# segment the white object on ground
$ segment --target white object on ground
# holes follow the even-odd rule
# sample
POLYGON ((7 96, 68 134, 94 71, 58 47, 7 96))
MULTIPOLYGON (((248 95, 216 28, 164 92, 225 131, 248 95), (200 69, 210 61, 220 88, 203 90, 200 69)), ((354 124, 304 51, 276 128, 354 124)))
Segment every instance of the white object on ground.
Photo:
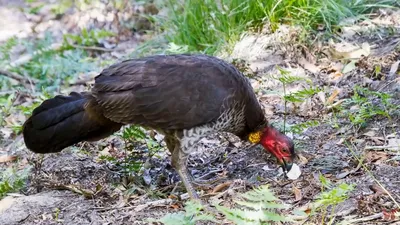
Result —
POLYGON ((300 167, 295 163, 293 163, 291 170, 286 173, 286 175, 289 179, 294 180, 300 177, 301 173, 300 167))

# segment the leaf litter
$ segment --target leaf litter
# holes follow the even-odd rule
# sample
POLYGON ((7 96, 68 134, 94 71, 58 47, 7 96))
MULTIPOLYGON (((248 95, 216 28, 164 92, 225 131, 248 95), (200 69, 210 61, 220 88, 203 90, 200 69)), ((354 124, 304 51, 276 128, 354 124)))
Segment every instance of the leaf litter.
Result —
MULTIPOLYGON (((361 155, 366 166, 394 197, 399 202, 399 160, 392 153, 400 154, 397 147, 400 139, 399 116, 389 119, 381 118, 373 120, 363 129, 355 127, 339 118, 331 124, 322 123, 293 136, 300 141, 299 151, 301 160, 300 166, 303 174, 299 179, 291 181, 285 180, 271 157, 258 148, 239 142, 237 138, 226 134, 215 134, 200 143, 196 152, 189 160, 189 166, 194 176, 199 177, 209 174, 224 177, 212 190, 201 190, 201 194, 227 204, 239 193, 266 182, 282 201, 308 214, 312 208, 308 202, 315 200, 321 189, 321 184, 316 175, 320 173, 333 182, 355 184, 356 188, 350 195, 348 200, 338 206, 337 215, 340 221, 356 217, 361 221, 372 218, 377 222, 393 219, 395 204, 355 159, 352 154, 361 155), (356 146, 352 149, 346 144, 350 141, 356 146)), ((110 161, 100 159, 104 157, 124 158, 124 143, 116 135, 96 143, 84 143, 52 155, 47 155, 42 159, 26 150, 21 139, 13 136, 12 125, 20 123, 26 117, 22 114, 11 114, 6 121, 6 126, 0 128, 5 137, 1 145, 0 167, 7 167, 11 164, 24 167, 28 164, 33 165, 26 189, 19 195, 10 195, 0 200, 0 224, 57 224, 89 224, 93 222, 119 224, 146 224, 146 218, 158 218, 167 213, 182 210, 181 199, 188 199, 176 173, 171 167, 168 153, 164 151, 146 161, 147 165, 142 172, 144 180, 131 172, 127 173, 110 161)), ((342 38, 326 44, 326 49, 316 46, 317 53, 325 52, 326 56, 314 56, 312 48, 299 50, 298 43, 291 41, 295 28, 282 25, 275 34, 249 34, 236 44, 232 56, 225 59, 239 58, 247 62, 256 76, 251 80, 263 105, 271 112, 267 114, 272 122, 283 121, 284 101, 276 92, 282 91, 282 85, 271 77, 279 73, 277 66, 282 67, 293 75, 305 77, 324 89, 315 97, 302 105, 290 104, 286 123, 293 125, 311 120, 325 121, 329 118, 335 118, 335 110, 353 94, 355 85, 369 86, 372 90, 386 91, 394 94, 399 93, 398 64, 398 40, 385 32, 375 35, 368 33, 370 29, 385 28, 389 26, 399 26, 397 18, 400 14, 396 11, 379 15, 369 22, 361 22, 343 28, 342 38), (381 43, 382 36, 386 37, 387 43, 381 43)), ((34 22, 40 36, 47 28, 56 32, 62 27, 72 33, 89 24, 96 26, 107 26, 119 34, 119 40, 111 38, 104 42, 103 48, 110 49, 116 46, 128 46, 125 51, 96 53, 99 61, 125 57, 143 37, 138 38, 106 18, 99 24, 94 23, 91 17, 75 12, 59 19, 52 18, 53 24, 35 19, 23 19, 25 25, 34 22)), ((85 90, 98 70, 79 75, 76 85, 70 86, 64 91, 85 90)), ((305 84, 288 84, 288 94, 303 89, 305 84)), ((26 62, 30 58, 23 54, 16 57, 14 63, 26 62)), ((33 102, 35 96, 23 96, 17 103, 33 102)), ((138 145, 136 150, 146 152, 147 146, 138 145)), ((300 217, 299 224, 306 219, 300 217)), ((21 36, 33 35, 28 32, 21 36)))

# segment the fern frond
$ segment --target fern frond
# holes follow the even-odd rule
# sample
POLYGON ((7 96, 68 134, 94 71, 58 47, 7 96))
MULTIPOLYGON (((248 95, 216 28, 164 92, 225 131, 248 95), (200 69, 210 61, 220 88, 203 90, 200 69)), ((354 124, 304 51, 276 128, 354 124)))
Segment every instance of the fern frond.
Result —
POLYGON ((284 98, 286 101, 294 103, 299 102, 304 102, 306 98, 309 98, 321 91, 322 91, 322 89, 317 87, 314 88, 312 87, 304 89, 294 92, 284 96, 284 98))
POLYGON ((217 205, 215 206, 220 212, 226 216, 226 218, 235 224, 261 224, 269 224, 269 222, 285 222, 290 221, 289 217, 281 215, 277 210, 287 208, 282 204, 278 203, 276 198, 273 193, 269 190, 268 186, 261 186, 263 187, 256 188, 241 195, 241 200, 236 200, 235 203, 239 206, 245 207, 245 209, 239 208, 229 208, 222 206, 217 205))

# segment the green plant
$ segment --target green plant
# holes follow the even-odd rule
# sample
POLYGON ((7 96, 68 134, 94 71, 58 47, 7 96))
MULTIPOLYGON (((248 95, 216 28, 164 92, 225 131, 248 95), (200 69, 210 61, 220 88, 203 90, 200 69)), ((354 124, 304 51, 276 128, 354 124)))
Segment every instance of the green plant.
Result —
POLYGON ((189 201, 185 203, 185 207, 184 208, 185 212, 183 212, 168 214, 158 220, 152 219, 147 220, 150 222, 160 222, 166 225, 194 225, 199 221, 206 221, 217 222, 212 215, 202 212, 203 207, 199 202, 193 201, 189 201))
POLYGON ((309 129, 307 128, 318 126, 320 124, 319 121, 315 120, 309 120, 305 122, 292 125, 289 126, 288 129, 289 132, 297 134, 300 134, 304 132, 304 130, 309 129))
POLYGON ((136 174, 140 174, 146 161, 156 155, 162 148, 160 144, 151 138, 147 136, 144 129, 139 126, 135 125, 131 125, 123 129, 119 136, 123 139, 124 143, 124 157, 106 156, 101 156, 100 159, 108 161, 113 163, 116 165, 121 167, 126 174, 134 173, 136 174), (139 147, 144 145, 145 147, 142 151, 138 150, 139 147))
POLYGON ((348 198, 348 194, 354 189, 354 184, 349 184, 344 183, 337 185, 339 186, 334 187, 332 183, 321 174, 320 174, 319 178, 321 182, 322 186, 322 192, 317 196, 315 204, 317 207, 312 210, 314 210, 313 214, 320 211, 322 212, 321 220, 321 224, 324 224, 326 215, 327 215, 328 207, 331 207, 330 216, 330 220, 329 224, 332 224, 335 212, 335 207, 340 203, 344 201, 348 198))
POLYGON ((307 88, 294 92, 293 92, 284 96, 285 101, 295 103, 299 103, 303 102, 307 99, 311 97, 321 91, 323 90, 317 87, 309 87, 311 88, 307 88))
POLYGON ((0 98, 0 127, 4 126, 5 120, 5 118, 9 116, 11 112, 11 110, 15 100, 15 94, 10 94, 0 98))
POLYGON ((354 89, 354 93, 352 97, 344 101, 340 109, 341 114, 338 115, 345 117, 349 119, 353 125, 358 126, 365 126, 368 121, 378 116, 382 116, 390 119, 394 115, 399 112, 400 106, 392 104, 392 95, 387 93, 372 91, 367 88, 363 88, 357 85, 354 89))
MULTIPOLYGON (((74 49, 63 47, 59 47, 57 48, 53 46, 54 39, 48 32, 43 39, 33 40, 16 40, 12 39, 6 44, 1 46, 2 53, 1 54, 4 60, 0 60, 0 64, 3 63, 5 68, 10 71, 28 78, 34 78, 38 80, 33 87, 34 88, 42 89, 44 86, 49 92, 59 91, 60 86, 67 83, 69 81, 75 79, 77 75, 96 70, 97 67, 92 58, 88 57, 86 53, 79 49, 74 49), (12 47, 17 43, 21 44, 26 50, 30 59, 20 65, 14 66, 7 60, 12 47)), ((4 79, 1 75, 0 81, 5 89, 16 88, 16 85, 25 90, 25 86, 20 82, 11 84, 8 78, 4 79)))
MULTIPOLYGON (((321 91, 322 89, 312 86, 313 84, 311 80, 304 77, 296 76, 291 75, 290 72, 280 67, 277 67, 280 74, 278 75, 272 76, 272 78, 281 82, 283 89, 283 93, 282 97, 284 101, 284 108, 285 112, 284 117, 283 132, 286 132, 286 123, 287 107, 288 103, 300 103, 311 97, 321 91), (307 83, 309 87, 304 88, 295 92, 287 93, 287 85, 294 83, 300 81, 302 81, 307 83)), ((295 131, 299 133, 302 126, 304 128, 309 125, 312 126, 312 123, 305 123, 301 125, 294 126, 295 131)))
POLYGON ((172 42, 167 42, 165 38, 165 35, 161 34, 160 34, 145 42, 140 44, 137 48, 128 55, 128 58, 132 58, 143 57, 158 54, 179 54, 186 53, 190 52, 189 47, 190 46, 184 45, 178 45, 172 42))
MULTIPOLYGON (((279 213, 278 210, 287 208, 282 204, 278 203, 278 199, 274 195, 269 189, 268 186, 262 186, 240 195, 239 200, 235 200, 237 208, 230 208, 216 204, 215 206, 218 211, 224 215, 225 215, 226 219, 235 224, 242 225, 255 225, 268 224, 271 222, 291 222, 290 216, 286 215, 284 216, 279 213)), ((195 201, 188 201, 185 205, 185 212, 176 213, 172 214, 168 214, 157 220, 151 219, 152 222, 161 222, 167 225, 190 225, 195 224, 196 221, 211 221, 217 223, 213 216, 207 213, 202 212, 203 206, 199 203, 195 201)))
POLYGON ((278 200, 270 190, 267 186, 263 186, 247 192, 241 195, 241 200, 235 200, 236 204, 240 206, 240 208, 233 208, 233 209, 222 206, 216 205, 217 210, 226 216, 226 218, 235 224, 241 225, 242 224, 255 224, 253 225, 262 224, 266 224, 272 222, 287 222, 291 221, 290 217, 282 215, 276 210, 281 209, 285 209, 286 207, 278 202, 278 200))
POLYGON ((28 177, 29 172, 31 168, 32 167, 28 166, 21 170, 17 170, 17 169, 13 167, 11 168, 7 168, 6 170, 2 171, 2 173, 0 177, 0 197, 2 197, 8 193, 13 192, 15 192, 21 190, 25 185, 26 180, 28 177))
POLYGON ((14 80, 4 76, 0 76, 0 90, 4 93, 0 98, 1 105, 0 110, 0 125, 10 127, 17 135, 21 130, 22 126, 13 120, 13 124, 5 124, 4 120, 11 115, 22 113, 26 115, 30 115, 32 111, 42 100, 46 99, 46 95, 52 95, 60 92, 61 86, 74 82, 78 75, 96 70, 98 68, 91 58, 87 56, 86 52, 79 49, 68 49, 64 47, 54 47, 53 42, 53 38, 50 33, 46 33, 44 38, 35 40, 30 40, 11 38, 4 44, 0 46, 0 66, 5 70, 18 75, 27 79, 28 83, 24 81, 14 80), (10 62, 10 55, 13 47, 17 45, 25 48, 28 54, 21 58, 26 58, 16 65, 10 62), (35 96, 34 100, 32 104, 15 106, 14 102, 22 96, 18 91, 35 96), (35 81, 30 82, 30 78, 35 81), (11 90, 17 91, 15 94, 11 90))
MULTIPOLYGON (((51 5, 51 11, 56 15, 61 15, 65 13, 65 12, 73 7, 74 7, 79 10, 82 10, 86 8, 97 1, 100 1, 98 0, 72 0, 74 1, 66 0, 60 0, 51 5)), ((114 1, 116 0, 112 0, 114 1)))
POLYGON ((101 39, 102 39, 116 35, 112 32, 105 30, 96 30, 94 29, 89 31, 85 28, 83 29, 82 29, 81 33, 76 35, 74 34, 65 34, 63 37, 64 46, 68 47, 74 44, 84 46, 94 46, 99 44, 101 39))
POLYGON ((54 52, 50 51, 44 53, 39 56, 35 56, 32 60, 20 67, 32 77, 34 77, 40 80, 39 86, 37 87, 41 88, 45 87, 46 90, 50 92, 59 91, 60 86, 64 84, 68 84, 69 81, 75 79, 78 74, 90 72, 96 70, 96 65, 91 59, 87 57, 85 52, 81 50, 70 50, 58 54, 54 52))
POLYGON ((5 67, 9 62, 10 58, 10 53, 13 47, 15 47, 18 43, 18 39, 14 37, 9 39, 4 43, 5 44, 0 45, 0 65, 1 67, 5 67))

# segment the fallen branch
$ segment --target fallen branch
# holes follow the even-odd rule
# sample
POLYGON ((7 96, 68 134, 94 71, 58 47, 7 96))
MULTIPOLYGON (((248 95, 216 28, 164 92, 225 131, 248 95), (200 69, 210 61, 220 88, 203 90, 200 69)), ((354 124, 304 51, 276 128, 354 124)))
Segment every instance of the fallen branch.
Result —
POLYGON ((91 51, 96 51, 111 52, 120 50, 122 49, 110 49, 101 47, 93 46, 84 46, 72 44, 69 44, 70 46, 75 48, 80 49, 91 51))
POLYGON ((383 150, 398 151, 400 150, 400 146, 396 145, 388 145, 386 146, 367 146, 363 149, 366 150, 383 150))
POLYGON ((92 199, 95 196, 96 192, 95 194, 92 190, 83 188, 73 185, 68 185, 58 184, 60 185, 55 185, 52 187, 58 190, 68 190, 75 193, 82 195, 86 198, 88 199, 92 199))
POLYGON ((34 78, 31 78, 25 77, 15 73, 8 71, 4 70, 0 70, 0 75, 2 75, 18 81, 22 83, 28 83, 28 84, 32 83, 34 84, 39 82, 40 81, 34 78))
MULTIPOLYGON (((51 50, 56 51, 60 50, 63 46, 63 44, 61 43, 54 43, 46 49, 44 49, 36 51, 32 54, 27 54, 23 55, 16 60, 10 63, 12 67, 17 67, 30 61, 33 57, 34 56, 40 54, 45 51, 49 51, 51 50)), ((125 49, 119 48, 109 49, 100 47, 92 46, 83 46, 72 44, 68 44, 72 47, 79 49, 94 51, 99 51, 108 52, 124 50, 125 49)))
POLYGON ((349 220, 346 220, 347 224, 351 224, 356 223, 366 222, 374 220, 383 218, 383 213, 376 213, 378 214, 371 215, 366 217, 349 220))
POLYGON ((227 182, 217 185, 212 191, 212 193, 216 193, 221 191, 226 188, 230 187, 233 182, 231 181, 227 181, 227 182))
MULTIPOLYGON (((207 177, 213 174, 214 174, 224 171, 221 169, 215 169, 217 170, 213 170, 201 176, 196 178, 198 180, 202 180, 207 177)), ((215 178, 213 179, 217 179, 219 178, 215 178)))
POLYGON ((136 206, 133 207, 136 212, 142 211, 142 210, 147 208, 159 206, 164 206, 169 205, 174 201, 171 199, 160 199, 162 200, 151 201, 153 202, 148 202, 144 204, 136 206))

